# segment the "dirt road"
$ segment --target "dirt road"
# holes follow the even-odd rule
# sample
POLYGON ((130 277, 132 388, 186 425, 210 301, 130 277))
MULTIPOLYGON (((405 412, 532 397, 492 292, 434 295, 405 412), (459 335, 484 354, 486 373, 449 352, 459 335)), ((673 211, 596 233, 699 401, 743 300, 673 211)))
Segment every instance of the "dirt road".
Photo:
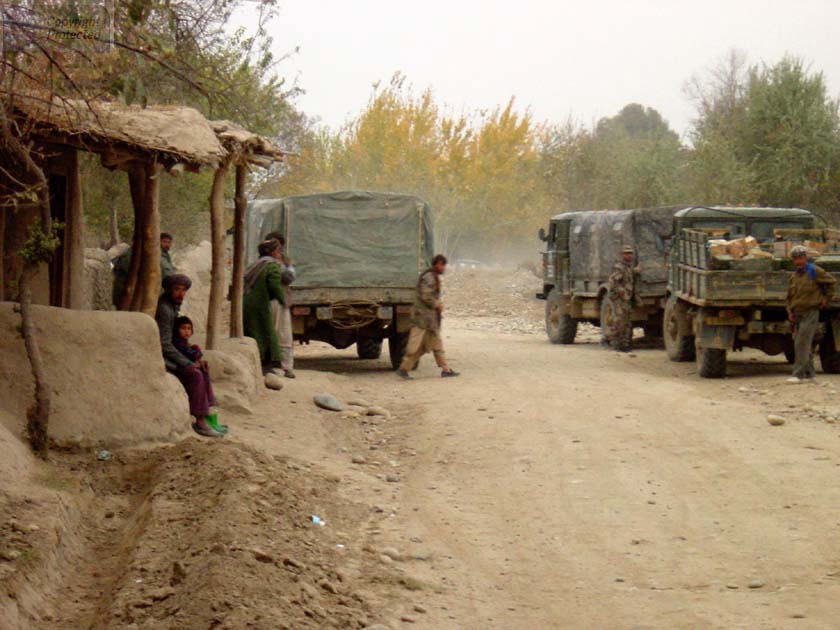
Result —
POLYGON ((593 343, 554 347, 539 335, 489 333, 466 330, 458 320, 449 322, 445 341, 453 364, 464 372, 461 378, 441 380, 427 357, 413 382, 406 382, 331 349, 305 351, 299 367, 347 372, 354 387, 401 414, 385 431, 390 452, 417 452, 401 464, 401 488, 392 498, 393 517, 382 520, 382 537, 406 548, 420 540, 434 560, 411 570, 433 587, 418 626, 443 628, 840 628, 840 425, 834 423, 837 377, 825 377, 819 386, 786 386, 787 365, 753 354, 732 365, 732 377, 723 381, 700 380, 693 364, 670 364, 660 350, 640 350, 629 356, 610 353, 593 343), (776 428, 765 421, 769 411, 783 414, 788 423, 776 428))
MULTIPOLYGON (((595 329, 585 329, 574 346, 552 346, 538 330, 539 303, 529 297, 531 279, 519 273, 515 282, 487 278, 478 298, 466 296, 444 323, 447 351, 461 378, 441 379, 428 356, 410 383, 397 379, 386 360, 359 361, 353 352, 312 345, 297 351, 297 377, 281 391, 264 390, 250 415, 224 414, 232 433, 221 442, 191 437, 176 445, 117 452, 105 463, 89 452, 55 453, 51 464, 41 465, 35 482, 0 504, 13 518, 0 524, 0 584, 19 620, 0 615, 0 629, 73 630, 347 628, 513 629, 840 628, 840 377, 821 377, 818 385, 786 385, 787 364, 754 353, 737 356, 725 381, 700 380, 694 364, 670 364, 661 350, 641 348, 627 356, 601 349, 595 329), (386 408, 377 414, 352 405, 340 413, 317 409, 311 400, 319 391, 386 408), (769 426, 769 413, 785 417, 784 426, 769 426), (323 528, 311 523, 312 514, 327 522, 323 528), (503 299, 485 297, 498 290, 503 299)), ((472 280, 463 276, 464 296, 472 280)))

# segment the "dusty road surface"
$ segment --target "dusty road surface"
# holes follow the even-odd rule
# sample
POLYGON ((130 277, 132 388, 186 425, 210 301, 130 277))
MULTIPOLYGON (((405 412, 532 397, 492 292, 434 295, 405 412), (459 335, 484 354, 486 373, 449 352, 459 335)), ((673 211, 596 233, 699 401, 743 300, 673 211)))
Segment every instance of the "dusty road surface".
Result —
POLYGON ((428 357, 412 382, 400 382, 353 359, 335 360, 335 350, 310 351, 300 365, 351 372, 353 382, 402 415, 388 427, 390 451, 415 450, 402 466, 402 487, 393 504, 397 516, 385 520, 383 536, 408 547, 412 536, 430 548, 434 559, 420 574, 436 592, 419 622, 432 628, 840 628, 840 425, 834 424, 838 377, 824 377, 818 386, 785 386, 786 364, 753 354, 731 365, 732 378, 721 381, 699 380, 694 364, 670 364, 661 350, 640 350, 628 356, 602 350, 596 343, 553 347, 542 336, 469 331, 457 320, 449 322, 446 342, 453 365, 464 371, 460 379, 439 379, 428 357), (770 426, 766 419, 770 411, 787 417, 785 426, 770 426))
MULTIPOLYGON (((817 385, 786 385, 787 364, 758 354, 736 355, 726 380, 700 380, 694 364, 669 363, 662 350, 642 346, 629 356, 601 349, 595 329, 585 329, 574 346, 551 346, 540 329, 541 303, 533 299, 533 278, 522 272, 452 276, 444 338, 452 365, 463 372, 458 379, 441 379, 428 356, 408 383, 397 378, 385 358, 368 362, 319 344, 298 348, 297 377, 281 391, 265 391, 249 415, 223 414, 232 431, 223 441, 190 438, 176 445, 118 452, 106 463, 90 452, 56 453, 32 486, 16 498, 0 497, 0 510, 15 516, 0 526, 0 593, 39 616, 29 627, 47 630, 139 630, 351 628, 507 629, 840 628, 840 376, 821 376, 817 385), (344 401, 344 412, 324 411, 313 406, 313 396, 324 391, 344 401), (768 413, 785 417, 783 426, 770 426, 768 413), (327 522, 323 528, 312 524, 312 514, 327 522)), ((23 627, 13 619, 0 617, 0 630, 23 627)))

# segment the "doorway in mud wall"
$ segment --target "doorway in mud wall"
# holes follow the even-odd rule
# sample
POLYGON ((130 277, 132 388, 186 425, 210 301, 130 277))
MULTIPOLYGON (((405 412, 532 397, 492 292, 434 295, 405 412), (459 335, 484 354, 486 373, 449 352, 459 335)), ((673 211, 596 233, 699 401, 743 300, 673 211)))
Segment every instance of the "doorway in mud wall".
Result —
MULTIPOLYGON (((55 252, 49 267, 50 305, 59 307, 63 306, 64 284, 64 239, 62 235, 61 243, 55 252)), ((49 178, 50 210, 53 222, 66 224, 67 176, 50 173, 49 178)))

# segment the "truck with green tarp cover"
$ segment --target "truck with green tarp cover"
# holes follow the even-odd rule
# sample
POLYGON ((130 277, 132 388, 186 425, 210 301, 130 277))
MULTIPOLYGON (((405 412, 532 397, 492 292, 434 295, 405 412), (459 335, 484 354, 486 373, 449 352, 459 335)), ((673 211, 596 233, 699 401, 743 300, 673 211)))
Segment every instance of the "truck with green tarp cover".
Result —
POLYGON ((565 212, 551 218, 548 232, 541 228, 539 238, 547 244, 543 257, 543 290, 536 297, 546 300, 545 317, 547 335, 552 343, 569 344, 574 342, 579 322, 589 322, 605 330, 609 328, 612 315, 610 301, 605 299, 608 279, 621 255, 622 246, 633 246, 640 271, 631 318, 634 325, 643 327, 647 336, 660 337, 662 327, 662 313, 667 284, 667 248, 673 233, 673 217, 683 206, 639 209, 565 212))
MULTIPOLYGON (((727 353, 753 347, 770 355, 784 354, 791 363, 794 358, 793 342, 786 307, 788 282, 794 268, 789 254, 794 246, 803 245, 809 252, 809 257, 840 280, 840 231, 816 227, 815 216, 807 210, 796 208, 715 207, 688 207, 675 215, 675 235, 670 250, 668 296, 664 312, 664 337, 667 354, 672 361, 697 361, 699 375, 708 378, 720 378, 726 375, 727 353)), ((820 315, 821 326, 816 337, 823 372, 840 374, 840 296, 836 295, 820 315)))
POLYGON ((433 217, 431 207, 420 198, 405 194, 358 191, 338 192, 256 200, 249 204, 246 215, 246 243, 249 262, 256 260, 258 245, 268 233, 280 231, 286 238, 286 253, 295 266, 296 279, 292 286, 292 315, 294 339, 305 344, 312 340, 324 341, 340 349, 356 344, 358 357, 376 360, 381 354, 383 340, 388 339, 391 364, 397 368, 405 351, 410 324, 410 314, 419 273, 429 266, 433 255, 433 217))

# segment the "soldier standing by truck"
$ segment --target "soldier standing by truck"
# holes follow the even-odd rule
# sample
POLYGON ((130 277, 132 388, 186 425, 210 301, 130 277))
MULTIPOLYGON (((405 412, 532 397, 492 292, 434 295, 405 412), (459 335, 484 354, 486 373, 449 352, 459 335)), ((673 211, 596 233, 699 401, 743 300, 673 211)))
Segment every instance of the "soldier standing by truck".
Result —
POLYGON ((806 248, 802 246, 792 248, 791 255, 795 270, 789 281, 787 297, 787 305, 788 317, 793 326, 795 359, 792 378, 787 379, 789 383, 800 383, 813 380, 815 376, 813 361, 813 340, 819 325, 819 313, 833 296, 836 279, 820 267, 808 261, 806 248))
POLYGON ((621 260, 616 263, 613 271, 608 280, 606 298, 611 302, 612 320, 609 330, 603 331, 605 341, 609 341, 615 351, 630 352, 632 337, 632 329, 631 314, 635 291, 636 276, 640 271, 639 267, 633 268, 632 264, 635 253, 632 246, 624 246, 621 253, 621 260))
POLYGON ((441 282, 440 277, 445 271, 447 263, 446 257, 439 254, 434 257, 431 267, 422 273, 418 279, 416 296, 412 311, 411 329, 404 358, 397 372, 402 379, 411 379, 409 372, 415 368, 423 354, 429 351, 433 352, 437 365, 442 369, 441 377, 452 377, 460 375, 448 366, 446 359, 441 336, 441 317, 443 306, 441 299, 441 282))

